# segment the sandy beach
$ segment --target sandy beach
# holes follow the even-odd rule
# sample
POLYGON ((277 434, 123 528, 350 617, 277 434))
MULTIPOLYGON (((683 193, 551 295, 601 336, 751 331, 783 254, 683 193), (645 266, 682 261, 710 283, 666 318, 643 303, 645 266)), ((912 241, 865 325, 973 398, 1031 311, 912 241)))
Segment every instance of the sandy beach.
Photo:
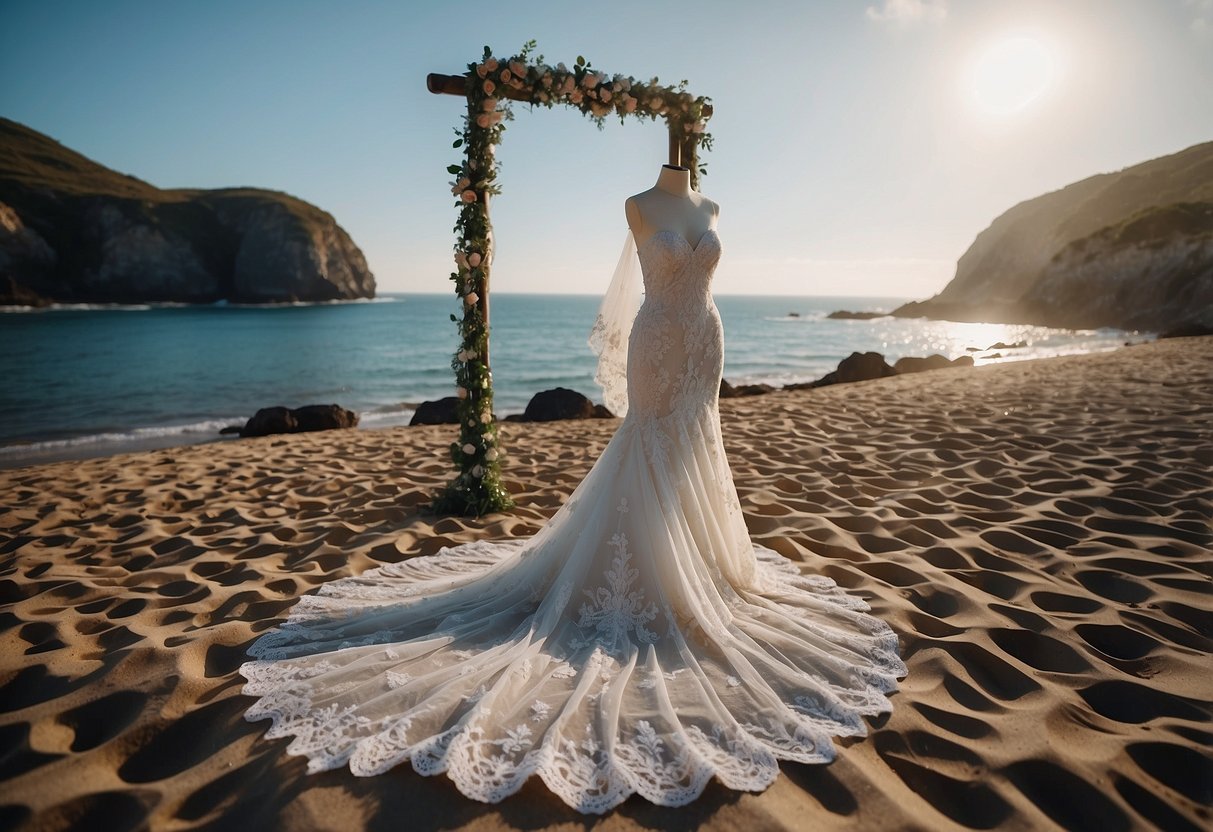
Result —
POLYGON ((0 829, 565 829, 864 830, 1210 828, 1213 806, 1213 338, 1164 340, 1103 353, 926 373, 806 391, 789 391, 721 402, 724 440, 753 538, 861 595, 897 632, 910 673, 867 738, 841 742, 838 759, 827 767, 784 763, 780 779, 762 795, 733 792, 713 783, 690 807, 663 810, 635 797, 601 819, 576 815, 535 780, 500 805, 481 805, 462 797, 445 777, 424 778, 405 766, 371 779, 343 770, 307 776, 304 759, 285 755, 286 740, 264 740, 265 723, 247 723, 238 667, 251 641, 283 619, 293 602, 325 582, 468 540, 533 534, 584 477, 619 421, 503 425, 514 512, 475 520, 429 517, 421 509, 449 474, 450 426, 271 437, 0 471, 0 737, 0 829))

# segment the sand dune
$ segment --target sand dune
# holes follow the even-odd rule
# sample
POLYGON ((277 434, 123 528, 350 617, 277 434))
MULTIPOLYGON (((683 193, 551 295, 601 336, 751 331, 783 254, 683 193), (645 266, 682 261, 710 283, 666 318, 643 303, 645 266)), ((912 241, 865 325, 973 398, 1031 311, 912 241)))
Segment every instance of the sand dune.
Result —
POLYGON ((783 765, 784 776, 763 795, 740 794, 714 784, 690 807, 663 810, 635 797, 603 819, 584 819, 533 782, 502 804, 487 807, 462 798, 445 778, 424 778, 405 767, 365 780, 340 771, 307 776, 303 762, 261 736, 268 723, 246 724, 238 667, 251 640, 281 619, 297 597, 332 579, 471 539, 532 534, 579 483, 615 428, 615 420, 503 426, 516 512, 477 520, 428 517, 420 509, 448 474, 449 427, 294 435, 0 471, 0 828, 57 829, 583 829, 932 829, 956 828, 1200 829, 1213 824, 1213 338, 1159 342, 1102 354, 954 370, 722 402, 725 440, 753 537, 864 596, 899 634, 910 673, 867 739, 844 742, 831 766, 783 765))

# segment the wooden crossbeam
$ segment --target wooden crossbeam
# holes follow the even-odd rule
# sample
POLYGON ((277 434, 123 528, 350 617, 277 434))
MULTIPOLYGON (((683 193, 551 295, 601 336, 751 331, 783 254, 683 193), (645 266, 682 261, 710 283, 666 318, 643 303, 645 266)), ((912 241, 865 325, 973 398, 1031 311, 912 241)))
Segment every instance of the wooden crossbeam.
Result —
MULTIPOLYGON (((434 94, 444 94, 466 97, 469 74, 456 75, 429 73, 426 80, 428 90, 434 94)), ((669 139, 669 164, 679 166, 693 158, 692 152, 694 141, 693 137, 685 138, 676 134, 671 124, 669 139)), ((525 96, 521 91, 502 86, 498 90, 498 96, 513 100, 529 101, 529 96, 525 96)), ((713 112, 712 106, 708 104, 703 107, 704 118, 710 118, 713 112)))

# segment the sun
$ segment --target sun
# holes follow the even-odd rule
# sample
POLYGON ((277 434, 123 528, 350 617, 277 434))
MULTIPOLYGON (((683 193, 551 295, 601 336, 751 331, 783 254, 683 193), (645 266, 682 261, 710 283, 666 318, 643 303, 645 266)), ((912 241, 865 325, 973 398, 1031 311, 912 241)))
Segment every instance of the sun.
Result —
POLYGON ((1055 58, 1050 50, 1038 39, 1028 36, 1011 36, 995 41, 978 54, 968 70, 967 87, 976 105, 985 112, 997 116, 1008 116, 1022 111, 1042 96, 1053 85, 1057 70, 1055 58))

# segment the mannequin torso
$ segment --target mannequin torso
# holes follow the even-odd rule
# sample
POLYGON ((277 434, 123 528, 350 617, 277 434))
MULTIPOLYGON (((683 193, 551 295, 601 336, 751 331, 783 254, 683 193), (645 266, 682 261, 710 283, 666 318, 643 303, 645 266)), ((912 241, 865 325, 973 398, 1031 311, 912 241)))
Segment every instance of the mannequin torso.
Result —
POLYGON ((627 199, 625 203, 625 214, 637 246, 641 246, 654 234, 664 229, 680 234, 691 247, 696 247, 704 234, 715 226, 719 211, 719 205, 690 188, 690 171, 686 168, 663 165, 655 187, 627 199))

